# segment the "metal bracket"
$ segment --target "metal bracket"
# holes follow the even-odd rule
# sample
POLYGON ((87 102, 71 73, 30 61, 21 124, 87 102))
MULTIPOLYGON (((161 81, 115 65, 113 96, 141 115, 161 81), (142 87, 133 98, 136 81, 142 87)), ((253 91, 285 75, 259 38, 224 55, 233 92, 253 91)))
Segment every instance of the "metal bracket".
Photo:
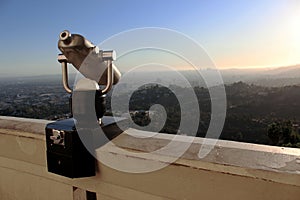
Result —
POLYGON ((66 57, 62 54, 59 54, 58 57, 58 62, 62 63, 61 64, 62 70, 62 78, 63 86, 66 91, 66 92, 71 94, 72 93, 72 89, 69 87, 68 80, 68 72, 67 65, 68 61, 66 57))
MULTIPOLYGON (((113 60, 115 60, 116 56, 115 51, 111 50, 112 51, 101 51, 101 56, 103 61, 107 63, 107 82, 105 88, 102 90, 101 91, 102 94, 106 94, 109 90, 110 91, 113 85, 113 76, 113 60)), ((62 78, 63 86, 66 91, 67 92, 71 94, 72 93, 72 89, 69 87, 68 80, 68 70, 67 68, 68 60, 63 54, 59 54, 58 57, 58 62, 60 62, 62 67, 62 78)))

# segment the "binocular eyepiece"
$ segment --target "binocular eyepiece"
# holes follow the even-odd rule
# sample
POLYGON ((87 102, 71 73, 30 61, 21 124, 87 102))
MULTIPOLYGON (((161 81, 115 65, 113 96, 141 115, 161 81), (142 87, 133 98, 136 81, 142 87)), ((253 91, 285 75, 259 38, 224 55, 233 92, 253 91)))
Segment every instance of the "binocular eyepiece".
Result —
POLYGON ((60 33, 59 38, 61 41, 65 41, 65 43, 66 43, 70 42, 71 34, 68 30, 64 30, 64 31, 60 33))

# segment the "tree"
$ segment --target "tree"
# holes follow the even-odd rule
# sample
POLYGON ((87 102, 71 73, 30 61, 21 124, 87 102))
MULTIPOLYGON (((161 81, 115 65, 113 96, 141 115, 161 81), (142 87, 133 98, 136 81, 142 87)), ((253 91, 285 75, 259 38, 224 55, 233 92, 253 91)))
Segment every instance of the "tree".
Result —
POLYGON ((267 131, 269 139, 271 140, 271 144, 273 145, 282 146, 296 147, 298 146, 300 141, 300 137, 297 131, 299 130, 293 130, 293 124, 289 119, 288 121, 284 121, 280 122, 278 121, 274 122, 268 126, 268 131, 267 131))

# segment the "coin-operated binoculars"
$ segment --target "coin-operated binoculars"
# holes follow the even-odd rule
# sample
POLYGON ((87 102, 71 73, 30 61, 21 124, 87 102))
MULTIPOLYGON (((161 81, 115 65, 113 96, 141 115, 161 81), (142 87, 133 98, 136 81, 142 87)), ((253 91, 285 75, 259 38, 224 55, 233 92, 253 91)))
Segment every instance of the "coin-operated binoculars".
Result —
MULTIPOLYGON (((70 95, 71 112, 73 117, 68 119, 62 120, 47 124, 46 129, 47 157, 47 161, 48 171, 57 174, 72 178, 92 176, 95 175, 95 159, 84 145, 78 129, 78 123, 81 123, 81 132, 84 132, 86 139, 93 142, 93 135, 89 129, 90 126, 94 126, 95 122, 102 128, 117 125, 115 123, 124 119, 109 117, 103 117, 106 111, 105 106, 105 98, 107 93, 111 90, 112 86, 118 82, 121 76, 120 72, 114 65, 115 55, 115 51, 103 51, 79 34, 72 34, 66 30, 59 34, 58 48, 63 53, 58 55, 58 60, 62 66, 62 79, 64 88, 70 95), (69 87, 68 80, 68 63, 72 64, 85 78, 77 82, 76 86, 73 90, 69 87)), ((110 128, 115 132, 107 133, 108 139, 111 139, 120 133, 120 129, 110 128)))

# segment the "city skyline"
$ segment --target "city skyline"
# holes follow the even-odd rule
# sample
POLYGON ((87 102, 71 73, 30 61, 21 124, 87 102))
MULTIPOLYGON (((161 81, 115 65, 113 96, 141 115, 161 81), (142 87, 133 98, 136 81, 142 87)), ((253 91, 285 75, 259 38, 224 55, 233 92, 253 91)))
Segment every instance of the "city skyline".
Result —
MULTIPOLYGON (((1 62, 0 68, 2 76, 60 74, 60 66, 56 59, 58 52, 57 46, 58 34, 66 28, 73 32, 82 34, 95 44, 99 44, 106 39, 120 32, 132 29, 146 27, 160 27, 174 30, 182 33, 192 38, 205 49, 218 68, 222 69, 229 68, 247 68, 296 65, 300 63, 300 3, 295 0, 286 1, 274 0, 237 1, 230 0, 224 1, 196 1, 180 2, 154 0, 150 1, 114 1, 92 1, 84 2, 32 1, 21 2, 15 1, 0 1, 0 18, 2 27, 1 34, 0 56, 1 62)), ((118 67, 122 70, 122 66, 118 67)))

